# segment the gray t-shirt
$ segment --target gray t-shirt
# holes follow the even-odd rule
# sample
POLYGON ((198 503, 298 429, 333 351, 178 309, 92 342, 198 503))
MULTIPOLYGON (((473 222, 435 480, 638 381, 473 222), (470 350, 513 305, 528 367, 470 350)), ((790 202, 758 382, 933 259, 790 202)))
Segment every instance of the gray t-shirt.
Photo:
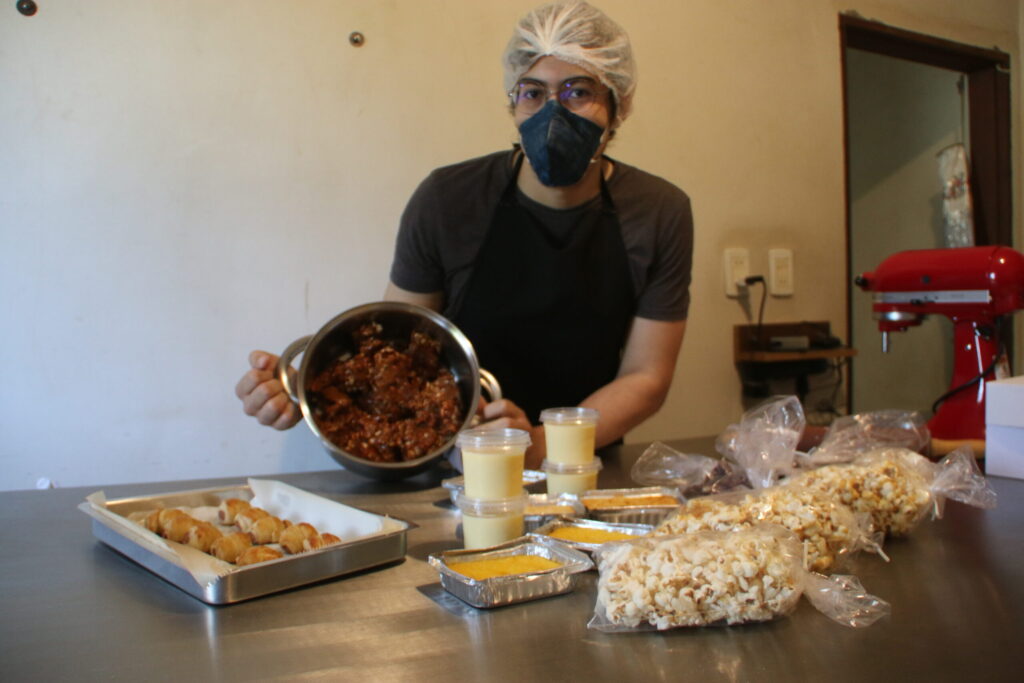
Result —
MULTIPOLYGON (((390 277, 397 287, 419 293, 444 292, 443 313, 450 318, 460 306, 476 255, 482 244, 501 196, 511 180, 516 150, 507 150, 434 170, 418 187, 402 215, 390 277)), ((693 242, 693 223, 689 197, 680 189, 665 180, 615 160, 607 186, 616 210, 637 297, 637 317, 667 321, 684 320, 688 314, 693 242)), ((517 191, 517 200, 538 218, 555 240, 574 226, 584 212, 600 211, 600 196, 572 209, 553 209, 539 204, 517 191)))

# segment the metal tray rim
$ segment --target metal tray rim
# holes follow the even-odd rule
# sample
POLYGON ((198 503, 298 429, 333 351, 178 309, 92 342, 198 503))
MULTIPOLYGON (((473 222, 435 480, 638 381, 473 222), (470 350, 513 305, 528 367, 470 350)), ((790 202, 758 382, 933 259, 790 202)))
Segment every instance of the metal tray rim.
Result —
POLYGON ((593 561, 584 554, 563 544, 559 544, 550 539, 539 539, 523 536, 508 542, 488 548, 444 551, 428 558, 428 562, 439 574, 442 587, 448 592, 474 607, 485 609, 550 597, 572 591, 580 574, 593 568, 593 561), (478 580, 460 575, 447 566, 448 559, 453 557, 506 554, 514 553, 521 547, 532 546, 540 547, 564 562, 562 567, 555 568, 511 576, 501 576, 478 580))
POLYGON ((611 527, 611 530, 618 530, 623 532, 636 531, 635 538, 641 538, 647 536, 654 528, 654 526, 645 524, 606 522, 598 520, 562 517, 558 517, 527 534, 534 539, 545 538, 555 543, 559 543, 578 551, 590 553, 594 552, 604 544, 596 543, 589 543, 551 537, 545 532, 556 528, 569 526, 584 527, 599 527, 604 528, 611 527))

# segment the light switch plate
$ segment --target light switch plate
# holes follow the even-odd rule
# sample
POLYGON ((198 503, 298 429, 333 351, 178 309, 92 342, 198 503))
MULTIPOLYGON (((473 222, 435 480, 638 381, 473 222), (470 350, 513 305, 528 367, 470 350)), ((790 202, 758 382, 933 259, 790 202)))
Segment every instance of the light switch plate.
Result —
POLYGON ((769 292, 775 297, 790 296, 794 294, 793 254, 791 249, 776 248, 769 250, 769 292))
POLYGON ((728 297, 739 297, 740 293, 737 283, 743 281, 750 273, 749 249, 743 248, 726 248, 724 254, 724 276, 725 292, 728 297))

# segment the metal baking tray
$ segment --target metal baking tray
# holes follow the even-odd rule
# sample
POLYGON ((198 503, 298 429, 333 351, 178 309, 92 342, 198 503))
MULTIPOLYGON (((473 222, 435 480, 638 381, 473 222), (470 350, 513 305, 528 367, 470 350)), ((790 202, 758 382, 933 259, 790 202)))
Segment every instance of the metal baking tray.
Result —
MULTIPOLYGON (((442 487, 448 491, 453 506, 458 495, 465 487, 464 480, 464 476, 458 476, 447 479, 442 482, 442 487)), ((528 488, 546 481, 546 473, 538 470, 523 470, 523 488, 528 488)))
POLYGON ((208 604, 217 605, 234 603, 371 568, 399 562, 406 556, 407 532, 417 525, 407 521, 378 515, 349 506, 344 507, 381 519, 381 529, 379 533, 296 555, 287 555, 277 560, 235 568, 222 562, 230 570, 201 583, 173 550, 178 544, 161 539, 129 519, 130 514, 162 507, 186 507, 216 506, 228 498, 252 499, 250 486, 238 485, 105 501, 105 506, 97 507, 85 501, 79 508, 91 517, 93 535, 100 541, 187 593, 208 604))
POLYGON ((429 557, 429 562, 439 573, 443 589, 476 608, 490 608, 548 597, 568 592, 574 589, 579 574, 593 568, 593 563, 587 556, 551 539, 534 539, 522 537, 503 544, 483 549, 446 551, 429 557), (472 579, 450 569, 449 563, 486 559, 493 559, 520 554, 535 555, 560 563, 561 567, 533 573, 495 577, 482 580, 472 579))
POLYGON ((603 489, 588 491, 580 495, 580 500, 587 509, 587 516, 591 519, 607 522, 630 524, 656 525, 686 502, 678 488, 668 487, 643 487, 641 488, 603 489), (588 500, 613 498, 619 496, 629 498, 629 504, 613 507, 594 508, 586 504, 588 500), (660 498, 666 496, 678 502, 672 504, 655 502, 655 498, 660 498))
POLYGON ((586 510, 576 494, 564 493, 553 497, 548 494, 533 494, 529 495, 524 516, 524 531, 529 532, 559 517, 575 518, 585 516, 586 510), (557 506, 560 510, 549 512, 531 512, 531 508, 537 509, 543 506, 557 506))
POLYGON ((591 543, 561 538, 552 537, 551 533, 558 529, 569 527, 584 529, 590 529, 621 533, 638 538, 647 536, 653 529, 653 525, 641 524, 615 523, 583 519, 563 518, 555 519, 531 532, 528 537, 538 540, 544 539, 565 545, 579 551, 591 553, 598 549, 603 543, 591 543))

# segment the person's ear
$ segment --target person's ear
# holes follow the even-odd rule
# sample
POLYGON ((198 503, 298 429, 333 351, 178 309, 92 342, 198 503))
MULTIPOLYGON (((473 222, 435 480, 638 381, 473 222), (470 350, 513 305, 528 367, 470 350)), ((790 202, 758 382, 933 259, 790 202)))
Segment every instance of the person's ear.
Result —
POLYGON ((615 103, 615 115, 614 119, 610 124, 610 130, 614 130, 621 126, 624 118, 622 113, 631 111, 633 93, 623 98, 615 103))

